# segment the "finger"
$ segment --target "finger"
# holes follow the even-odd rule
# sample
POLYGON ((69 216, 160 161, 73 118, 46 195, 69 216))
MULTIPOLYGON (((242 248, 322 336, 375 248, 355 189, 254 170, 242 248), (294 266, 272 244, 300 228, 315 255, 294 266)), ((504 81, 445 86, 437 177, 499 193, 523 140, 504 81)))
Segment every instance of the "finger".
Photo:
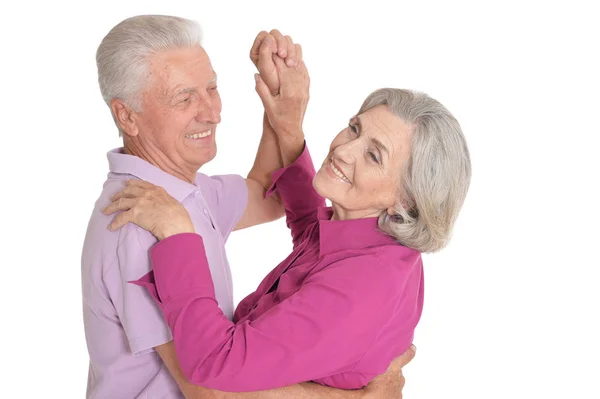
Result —
POLYGON ((277 53, 277 43, 273 36, 269 34, 267 34, 261 44, 258 50, 259 52, 259 60, 270 59, 272 54, 277 53))
POLYGON ((111 201, 116 201, 122 198, 135 198, 142 197, 150 190, 145 188, 134 186, 130 186, 128 185, 122 190, 116 194, 111 197, 111 201))
POLYGON ((124 193, 122 192, 126 189, 123 189, 110 197, 110 201, 112 202, 120 200, 119 199, 124 197, 124 193))
POLYGON ((292 40, 290 36, 287 35, 283 38, 286 40, 287 48, 287 56, 285 60, 286 64, 290 67, 296 66, 297 62, 296 49, 292 40))
POLYGON ((277 53, 280 57, 285 58, 287 55, 287 41, 281 33, 281 32, 276 29, 274 29, 270 31, 270 33, 275 39, 277 43, 277 53))
POLYGON ((257 66, 263 80, 267 85, 273 94, 279 93, 279 80, 274 62, 273 61, 274 54, 277 50, 277 46, 274 38, 269 34, 265 39, 260 49, 260 54, 257 66))
POLYGON ((280 88, 279 92, 288 94, 291 92, 296 90, 305 85, 304 80, 304 75, 298 72, 295 68, 291 68, 287 66, 285 60, 275 55, 274 54, 273 59, 277 72, 279 79, 280 88))
POLYGON ((271 109, 273 105, 273 100, 271 92, 269 88, 263 80, 259 74, 255 74, 255 80, 256 82, 255 89, 259 96, 262 102, 265 109, 271 109))
POLYGON ((273 61, 279 73, 280 73, 288 69, 288 68, 283 58, 276 55, 275 55, 271 58, 273 58, 273 61))
POLYGON ((305 61, 298 61, 297 65, 296 65, 295 69, 298 73, 296 74, 304 80, 309 80, 309 76, 308 71, 304 62, 305 61))
POLYGON ((310 76, 306 67, 306 64, 303 62, 305 61, 301 61, 298 68, 301 72, 305 82, 308 87, 310 86, 310 76))
POLYGON ((123 197, 113 202, 103 209, 103 213, 107 215, 115 213, 119 211, 123 211, 131 209, 136 203, 136 199, 130 198, 123 198, 123 197))
POLYGON ((123 189, 110 197, 110 201, 113 202, 117 201, 120 199, 125 197, 125 190, 127 189, 127 185, 126 188, 123 189))
POLYGON ((280 91, 281 91, 286 75, 290 70, 290 69, 286 64, 285 60, 277 55, 273 55, 272 59, 276 69, 279 79, 280 87, 280 91))
POLYGON ((395 359, 394 359, 390 365, 390 369, 391 368, 400 372, 403 367, 407 365, 410 361, 412 361, 416 353, 416 348, 413 344, 404 353, 395 359))
POLYGON ((119 214, 115 217, 111 223, 109 224, 108 229, 112 231, 115 231, 127 224, 133 221, 133 213, 132 211, 128 211, 119 214))
POLYGON ((250 58, 255 65, 256 67, 257 65, 260 53, 259 51, 262 44, 264 40, 269 34, 265 31, 264 31, 259 32, 259 33, 255 39, 250 51, 250 58))
POLYGON ((294 44, 296 56, 296 59, 298 63, 303 61, 303 55, 302 48, 300 44, 294 44))
MULTIPOLYGON (((131 191, 131 187, 126 187, 126 188, 118 192, 111 197, 110 200, 113 202, 120 200, 122 198, 130 198, 134 196, 129 192, 131 191)), ((137 188, 140 189, 142 188, 137 188)))
POLYGON ((144 188, 154 188, 158 186, 143 180, 135 179, 129 179, 131 180, 127 180, 126 185, 128 186, 132 186, 144 188))

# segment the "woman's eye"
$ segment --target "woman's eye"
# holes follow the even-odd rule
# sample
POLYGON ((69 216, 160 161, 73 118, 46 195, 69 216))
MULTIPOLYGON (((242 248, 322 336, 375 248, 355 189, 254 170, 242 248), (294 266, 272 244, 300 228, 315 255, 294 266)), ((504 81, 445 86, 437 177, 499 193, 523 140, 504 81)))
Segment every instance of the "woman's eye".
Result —
POLYGON ((377 157, 373 152, 369 152, 368 154, 374 162, 379 163, 379 161, 377 157))
POLYGON ((358 132, 358 131, 355 125, 349 124, 348 126, 352 133, 357 134, 358 132))

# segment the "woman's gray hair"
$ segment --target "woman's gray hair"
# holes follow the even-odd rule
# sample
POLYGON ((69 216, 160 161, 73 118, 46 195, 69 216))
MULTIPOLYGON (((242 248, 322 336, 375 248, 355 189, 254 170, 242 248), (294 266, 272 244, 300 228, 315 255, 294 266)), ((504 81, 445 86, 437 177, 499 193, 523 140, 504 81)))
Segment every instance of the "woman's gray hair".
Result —
POLYGON ((470 184, 471 168, 469 151, 459 123, 441 103, 425 94, 406 90, 385 88, 376 91, 367 97, 360 109, 358 115, 378 105, 387 105, 390 111, 409 125, 412 133, 411 156, 402 173, 402 190, 395 209, 397 215, 390 215, 385 211, 379 216, 379 227, 404 245, 423 252, 435 252, 445 247, 450 238, 453 226, 464 201, 470 184))
POLYGON ((125 102, 136 111, 141 111, 141 96, 143 89, 149 78, 149 69, 148 58, 153 54, 174 49, 201 45, 202 35, 200 25, 195 21, 173 16, 151 15, 141 15, 126 19, 118 24, 105 36, 97 50, 96 57, 100 89, 104 100, 109 107, 112 99, 117 98, 125 102))

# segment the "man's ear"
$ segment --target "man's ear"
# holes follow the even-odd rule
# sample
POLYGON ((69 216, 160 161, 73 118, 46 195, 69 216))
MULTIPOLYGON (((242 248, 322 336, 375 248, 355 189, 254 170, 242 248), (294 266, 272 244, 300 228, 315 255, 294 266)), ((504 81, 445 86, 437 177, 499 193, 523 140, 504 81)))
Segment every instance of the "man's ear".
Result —
POLYGON ((124 102, 116 97, 111 100, 110 106, 113 116, 119 127, 122 132, 127 135, 132 137, 137 136, 139 132, 138 127, 136 121, 136 112, 129 106, 124 102))

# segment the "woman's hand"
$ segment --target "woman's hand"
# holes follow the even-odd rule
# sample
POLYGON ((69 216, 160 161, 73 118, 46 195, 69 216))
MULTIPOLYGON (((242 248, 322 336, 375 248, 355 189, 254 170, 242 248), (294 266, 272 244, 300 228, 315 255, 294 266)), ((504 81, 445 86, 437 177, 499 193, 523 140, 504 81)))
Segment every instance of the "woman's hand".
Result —
POLYGON ((254 42, 250 51, 250 59, 256 67, 271 93, 275 95, 279 93, 280 84, 276 68, 273 59, 274 55, 282 58, 288 66, 293 66, 302 61, 302 54, 301 47, 293 42, 290 36, 283 36, 276 28, 269 32, 263 31, 259 32, 254 42))
POLYGON ((275 55, 268 61, 273 63, 277 72, 280 86, 278 94, 273 94, 267 83, 263 80, 263 74, 255 74, 256 90, 262 101, 270 124, 277 134, 280 141, 304 142, 304 137, 302 125, 309 98, 310 80, 307 69, 303 61, 297 62, 295 66, 288 66, 280 56, 275 55))
POLYGON ((181 203, 172 197, 162 188, 141 180, 128 180, 126 188, 114 195, 111 199, 112 203, 103 210, 104 214, 109 215, 121 211, 113 220, 109 226, 110 231, 114 231, 129 223, 133 223, 148 231, 160 240, 173 235, 181 233, 195 232, 188 213, 181 203))

